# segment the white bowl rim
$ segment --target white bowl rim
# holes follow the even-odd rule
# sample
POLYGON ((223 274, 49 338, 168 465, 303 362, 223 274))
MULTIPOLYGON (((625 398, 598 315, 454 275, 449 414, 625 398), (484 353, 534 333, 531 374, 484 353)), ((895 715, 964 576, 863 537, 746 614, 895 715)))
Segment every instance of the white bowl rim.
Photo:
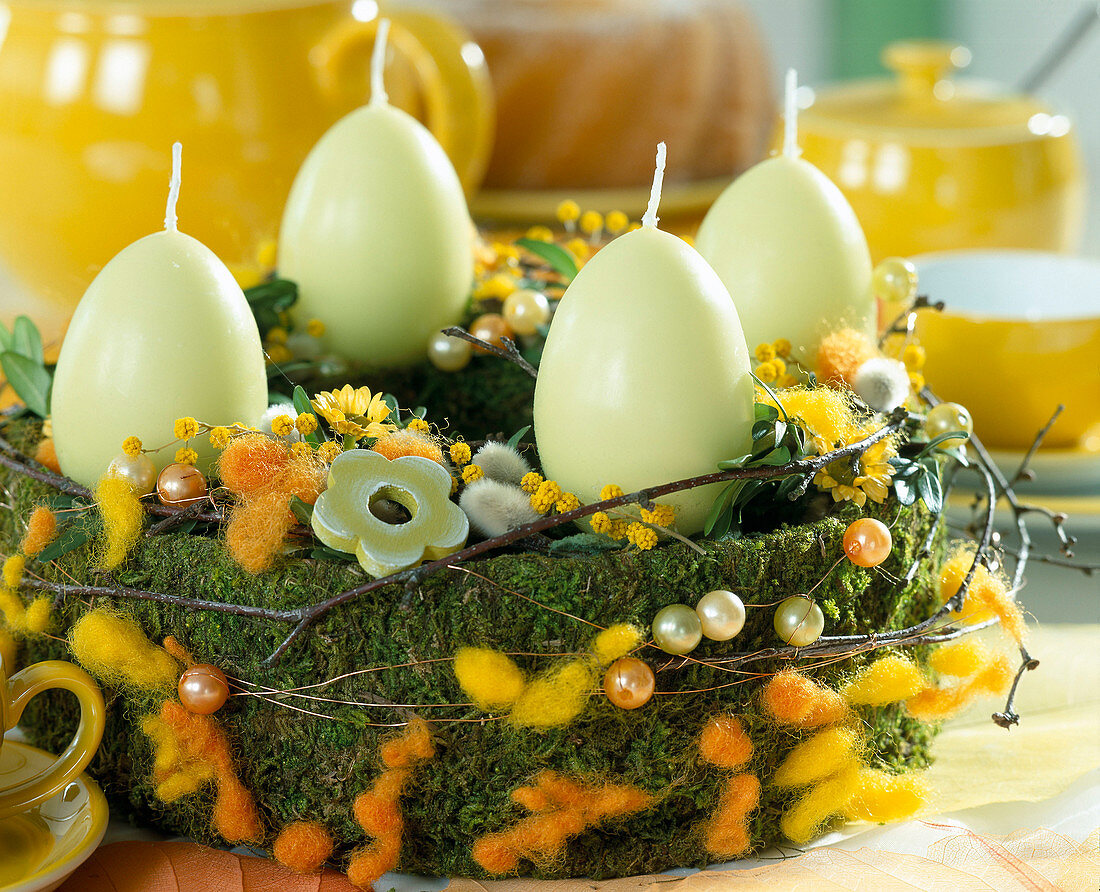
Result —
MULTIPOLYGON (((1010 259, 1024 262, 1060 263, 1095 274, 1098 284, 1097 293, 1100 297, 1100 258, 1026 249, 1007 248, 973 248, 944 250, 913 255, 906 258, 917 267, 919 273, 922 265, 942 265, 957 269, 975 261, 982 263, 999 260, 1010 259)), ((983 320, 1026 323, 1030 324, 1043 323, 1051 324, 1100 319, 1100 302, 1091 313, 1087 308, 1078 314, 1059 314, 1051 316, 1041 316, 1029 315, 1026 310, 1022 312, 1005 312, 995 307, 980 308, 962 307, 952 304, 949 295, 927 294, 932 301, 946 299, 946 312, 953 317, 977 321, 983 320)), ((918 292, 924 292, 918 282, 918 292)))

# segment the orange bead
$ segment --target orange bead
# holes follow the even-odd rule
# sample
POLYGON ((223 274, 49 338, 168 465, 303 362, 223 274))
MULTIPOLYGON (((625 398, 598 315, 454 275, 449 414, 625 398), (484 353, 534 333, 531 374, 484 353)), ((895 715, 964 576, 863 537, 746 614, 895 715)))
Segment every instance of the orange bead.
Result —
POLYGON ((628 710, 641 707, 651 699, 655 688, 655 677, 651 668, 642 660, 631 657, 624 657, 614 662, 607 671, 604 678, 604 690, 609 700, 617 707, 628 710))
MULTIPOLYGON (((471 335, 495 346, 502 347, 501 341, 502 337, 514 338, 514 333, 502 316, 496 313, 486 313, 474 320, 469 329, 471 335)), ((482 353, 489 352, 475 345, 474 349, 482 353)))
POLYGON ((157 480, 157 496, 163 505, 185 506, 206 496, 207 492, 207 484, 204 475, 194 466, 178 463, 173 463, 166 466, 161 472, 157 480))
POLYGON ((182 704, 189 712, 200 715, 208 715, 214 713, 224 705, 229 695, 228 681, 224 673, 216 667, 208 664, 197 664, 182 673, 178 686, 178 693, 182 704))
POLYGON ((853 564, 868 568, 878 566, 889 556, 892 546, 892 538, 889 528, 879 520, 871 518, 860 518, 848 526, 843 538, 843 547, 846 555, 853 564))

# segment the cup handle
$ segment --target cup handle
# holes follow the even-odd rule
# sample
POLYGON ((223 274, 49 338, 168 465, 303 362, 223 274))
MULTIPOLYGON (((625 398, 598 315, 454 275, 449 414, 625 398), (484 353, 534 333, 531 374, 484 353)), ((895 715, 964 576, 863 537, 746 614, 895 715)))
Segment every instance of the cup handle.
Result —
POLYGON ((33 665, 15 674, 7 681, 8 710, 5 715, 5 732, 16 725, 29 701, 38 694, 50 689, 68 690, 77 696, 80 707, 80 719, 78 727, 69 745, 51 766, 41 773, 0 793, 0 819, 24 811, 58 793, 87 767, 101 742, 105 726, 106 710, 101 692, 91 677, 75 665, 62 661, 45 661, 33 665))
MULTIPOLYGON (((401 10, 391 15, 390 46, 412 65, 424 103, 425 123, 452 161, 468 196, 480 185, 488 164, 495 128, 495 102, 484 55, 468 33, 460 26, 434 13, 401 10)), ((370 21, 344 21, 325 34, 312 54, 321 91, 336 101, 346 97, 340 82, 350 65, 367 70, 377 31, 378 18, 370 21)))

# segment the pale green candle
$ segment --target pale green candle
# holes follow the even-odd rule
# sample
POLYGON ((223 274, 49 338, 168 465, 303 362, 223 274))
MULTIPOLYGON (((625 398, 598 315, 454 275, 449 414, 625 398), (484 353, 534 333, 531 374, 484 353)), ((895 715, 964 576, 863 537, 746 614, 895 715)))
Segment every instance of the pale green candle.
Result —
MULTIPOLYGON (((52 394, 53 435, 62 472, 86 486, 94 486, 129 435, 137 435, 149 449, 171 442, 175 418, 190 415, 210 424, 257 423, 267 405, 267 382, 259 333, 245 297, 226 266, 202 243, 176 230, 175 202, 179 187, 179 147, 174 147, 174 169, 165 230, 138 240, 117 254, 91 283, 74 314, 58 360, 52 394)), ((159 469, 174 460, 175 445, 152 456, 159 469)), ((204 437, 192 444, 208 460, 211 453, 204 437)))
POLYGON ((871 285, 871 262, 866 239, 853 210, 836 185, 813 165, 799 158, 795 138, 794 71, 788 74, 786 135, 783 153, 754 166, 728 186, 706 215, 695 240, 698 250, 719 275, 736 302, 749 347, 783 338, 789 339, 797 356, 812 366, 822 336, 843 327, 856 328, 871 337, 875 334, 875 308, 871 285))
POLYGON ((431 336, 460 320, 473 279, 472 224, 457 174, 441 146, 427 129, 408 114, 387 104, 381 76, 387 21, 380 23, 374 57, 372 102, 340 119, 316 144, 298 172, 284 212, 279 241, 279 274, 298 283, 300 299, 293 312, 300 324, 314 317, 325 323, 324 344, 342 356, 378 368, 424 361, 431 336))
MULTIPOLYGON (((653 200, 639 230, 620 236, 594 256, 568 288, 554 316, 539 369, 534 402, 534 428, 544 473, 585 502, 597 501, 603 484, 616 483, 628 492, 657 484, 717 471, 717 462, 747 453, 753 419, 753 388, 746 345, 735 304, 715 273, 684 240, 656 229, 656 207, 663 164, 663 143, 659 151, 653 200)), ((660 498, 677 508, 677 529, 689 535, 700 531, 719 487, 711 485, 660 498)))

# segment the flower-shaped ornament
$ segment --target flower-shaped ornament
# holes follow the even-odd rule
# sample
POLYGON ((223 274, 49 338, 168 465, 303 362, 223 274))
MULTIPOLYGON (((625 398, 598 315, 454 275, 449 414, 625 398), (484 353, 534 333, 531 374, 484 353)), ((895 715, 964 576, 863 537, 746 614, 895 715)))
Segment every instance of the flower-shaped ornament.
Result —
POLYGON ((449 473, 437 462, 418 456, 405 456, 392 460, 370 450, 354 449, 340 454, 330 467, 327 490, 317 500, 312 516, 312 527, 321 542, 333 549, 354 554, 366 572, 377 578, 453 553, 465 545, 470 523, 461 508, 449 499, 452 483, 449 473), (403 506, 411 517, 406 523, 390 523, 375 514, 371 507, 381 500, 390 500, 403 506))

